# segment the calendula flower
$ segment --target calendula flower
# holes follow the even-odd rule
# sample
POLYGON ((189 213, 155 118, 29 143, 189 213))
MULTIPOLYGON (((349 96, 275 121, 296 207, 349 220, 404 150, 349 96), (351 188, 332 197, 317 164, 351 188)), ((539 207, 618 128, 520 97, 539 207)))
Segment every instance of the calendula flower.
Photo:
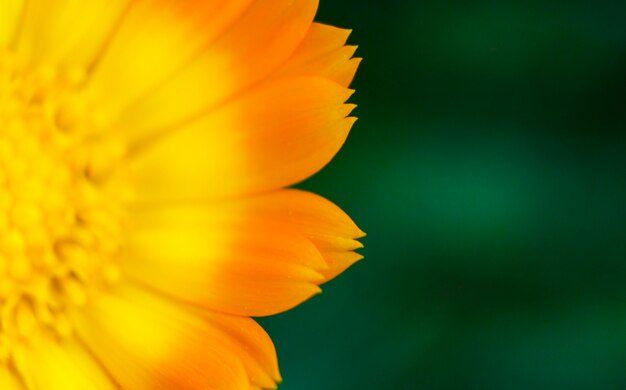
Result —
POLYGON ((320 170, 340 148, 352 125, 349 84, 358 65, 353 47, 344 46, 349 32, 313 22, 317 0, 0 0, 0 390, 212 389, 246 389, 275 388, 280 379, 273 343, 253 318, 286 311, 320 291, 319 287, 361 258, 353 252, 362 233, 338 207, 314 194, 285 188, 320 170))

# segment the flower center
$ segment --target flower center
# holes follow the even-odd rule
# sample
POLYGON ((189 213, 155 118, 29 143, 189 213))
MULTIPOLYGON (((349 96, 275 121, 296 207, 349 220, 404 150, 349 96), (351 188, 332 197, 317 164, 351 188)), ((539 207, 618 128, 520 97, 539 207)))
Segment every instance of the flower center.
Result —
POLYGON ((116 264, 120 241, 120 215, 110 189, 102 184, 102 176, 115 165, 118 147, 87 141, 86 132, 89 122, 85 114, 81 114, 76 93, 81 85, 81 71, 60 73, 50 67, 31 69, 21 65, 18 57, 10 52, 0 50, 0 362, 9 357, 16 343, 26 342, 32 332, 42 330, 65 338, 73 332, 68 317, 68 309, 85 305, 93 291, 119 278, 119 272, 116 264))

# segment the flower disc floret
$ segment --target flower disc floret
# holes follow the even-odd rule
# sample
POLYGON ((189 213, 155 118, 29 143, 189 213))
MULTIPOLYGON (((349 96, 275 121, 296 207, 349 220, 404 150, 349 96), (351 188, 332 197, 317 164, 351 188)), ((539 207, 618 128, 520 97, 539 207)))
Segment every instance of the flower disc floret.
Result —
MULTIPOLYGON (((117 278, 116 255, 119 250, 119 221, 116 217, 115 204, 99 184, 93 169, 95 160, 102 166, 102 151, 92 146, 70 125, 68 109, 80 84, 78 78, 58 75, 54 68, 30 69, 20 66, 19 58, 6 50, 0 54, 0 359, 7 359, 14 344, 27 341, 33 331, 51 331, 62 338, 72 332, 67 312, 71 307, 84 305, 94 287, 117 278)), ((81 118, 73 116, 71 123, 79 123, 81 118)))

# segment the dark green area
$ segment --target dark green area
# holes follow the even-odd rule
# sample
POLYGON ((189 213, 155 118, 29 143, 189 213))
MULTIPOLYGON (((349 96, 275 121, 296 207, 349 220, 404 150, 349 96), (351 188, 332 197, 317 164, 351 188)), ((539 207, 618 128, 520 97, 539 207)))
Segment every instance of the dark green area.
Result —
POLYGON ((389 389, 626 389, 626 1, 516 1, 322 0, 318 21, 354 29, 350 42, 360 46, 358 55, 365 58, 355 83, 358 121, 344 149, 324 171, 302 185, 331 199, 347 211, 367 233, 363 261, 325 287, 324 293, 291 312, 261 321, 275 339, 285 380, 280 390, 389 389))

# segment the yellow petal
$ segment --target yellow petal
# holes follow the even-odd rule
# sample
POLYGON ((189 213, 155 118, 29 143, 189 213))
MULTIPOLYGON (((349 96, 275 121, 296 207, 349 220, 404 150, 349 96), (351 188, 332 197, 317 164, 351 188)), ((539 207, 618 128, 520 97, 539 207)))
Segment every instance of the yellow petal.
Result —
POLYGON ((125 263, 125 269, 135 280, 183 300, 190 301, 209 308, 240 315, 269 315, 289 309, 320 291, 318 286, 359 259, 360 255, 346 255, 348 251, 361 246, 353 239, 363 234, 340 209, 322 198, 300 191, 284 190, 264 196, 210 205, 177 206, 136 210, 133 218, 135 223, 129 234, 125 263))
POLYGON ((103 48, 106 42, 112 35, 130 0, 91 0, 87 2, 79 0, 28 0, 26 4, 22 25, 17 46, 18 51, 30 62, 39 65, 49 65, 54 64, 71 70, 76 67, 86 68, 91 65, 93 61, 103 48))
MULTIPOLYGON (((117 116, 125 108, 153 90, 187 66, 219 36, 240 18, 252 0, 185 0, 179 1, 157 0, 144 0, 135 2, 124 19, 95 70, 85 95, 86 99, 98 102, 98 116, 101 123, 105 124, 115 119, 122 119, 125 123, 131 118, 127 115, 117 116)), ((179 95, 174 98, 177 103, 182 104, 188 100, 188 96, 179 95)), ((227 75, 223 72, 221 78, 227 75)))
POLYGON ((163 32, 152 33, 148 36, 133 36, 139 47, 125 49, 128 58, 118 54, 116 60, 103 65, 103 73, 96 76, 101 96, 117 96, 101 108, 103 121, 110 129, 133 139, 175 126, 210 109, 240 93, 261 80, 286 61, 302 40, 309 28, 317 7, 317 0, 256 0, 218 39, 204 47, 200 56, 187 66, 179 70, 169 79, 158 85, 162 74, 171 73, 173 60, 178 66, 188 55, 190 43, 198 39, 189 38, 168 46, 172 39, 159 38, 164 34, 171 34, 173 26, 163 32), (154 51, 158 50, 158 56, 150 52, 146 53, 148 49, 154 51))
POLYGON ((210 115, 184 128, 158 138, 142 148, 128 165, 130 173, 128 178, 135 187, 135 200, 141 202, 226 197, 265 191, 287 186, 305 179, 319 170, 334 156, 344 142, 355 118, 346 118, 354 106, 343 104, 352 92, 337 84, 322 78, 297 78, 286 78, 269 84, 235 101, 210 115))
POLYGON ((317 285, 323 281, 322 275, 315 269, 325 269, 325 262, 311 242, 286 230, 257 231, 256 226, 237 220, 238 216, 214 208, 198 209, 191 207, 180 207, 144 215, 142 226, 137 225, 129 237, 124 269, 135 280, 182 299, 192 301, 209 308, 241 315, 266 315, 287 310, 320 291, 317 285))
POLYGON ((29 344, 18 349, 16 353, 16 364, 23 378, 29 389, 48 389, 81 390, 89 389, 98 390, 113 390, 117 388, 98 364, 79 344, 71 340, 64 340, 61 345, 49 335, 37 334, 29 338, 29 344))
POLYGON ((6 364, 0 363, 0 389, 5 390, 24 390, 18 379, 13 372, 6 364))
POLYGON ((250 388, 253 381, 270 385, 274 382, 271 375, 278 375, 274 363, 273 350, 257 352, 268 347, 268 341, 244 319, 240 322, 233 318, 212 324, 208 314, 168 302, 148 292, 120 284, 114 291, 97 296, 88 310, 77 312, 74 319, 80 336, 124 389, 143 390, 165 390, 178 389, 185 390, 210 389, 238 390, 250 388), (269 364, 254 361, 258 355, 269 361, 270 372, 263 371, 269 364), (244 339, 236 339, 240 332, 255 331, 244 339), (252 352, 247 351, 241 340, 254 343, 249 346, 252 352), (264 376, 253 379, 251 373, 263 372, 264 376), (254 337, 261 337, 255 345, 254 337), (230 329, 231 323, 239 328, 230 329))
POLYGON ((317 23, 314 23, 301 44, 287 63, 276 73, 273 77, 283 77, 291 75, 310 75, 324 77, 345 86, 349 85, 355 74, 361 59, 353 57, 356 46, 344 46, 351 31, 317 23))
POLYGON ((17 26, 18 26, 22 14, 22 10, 25 0, 0 0, 0 48, 7 47, 13 42, 15 35, 17 26))

